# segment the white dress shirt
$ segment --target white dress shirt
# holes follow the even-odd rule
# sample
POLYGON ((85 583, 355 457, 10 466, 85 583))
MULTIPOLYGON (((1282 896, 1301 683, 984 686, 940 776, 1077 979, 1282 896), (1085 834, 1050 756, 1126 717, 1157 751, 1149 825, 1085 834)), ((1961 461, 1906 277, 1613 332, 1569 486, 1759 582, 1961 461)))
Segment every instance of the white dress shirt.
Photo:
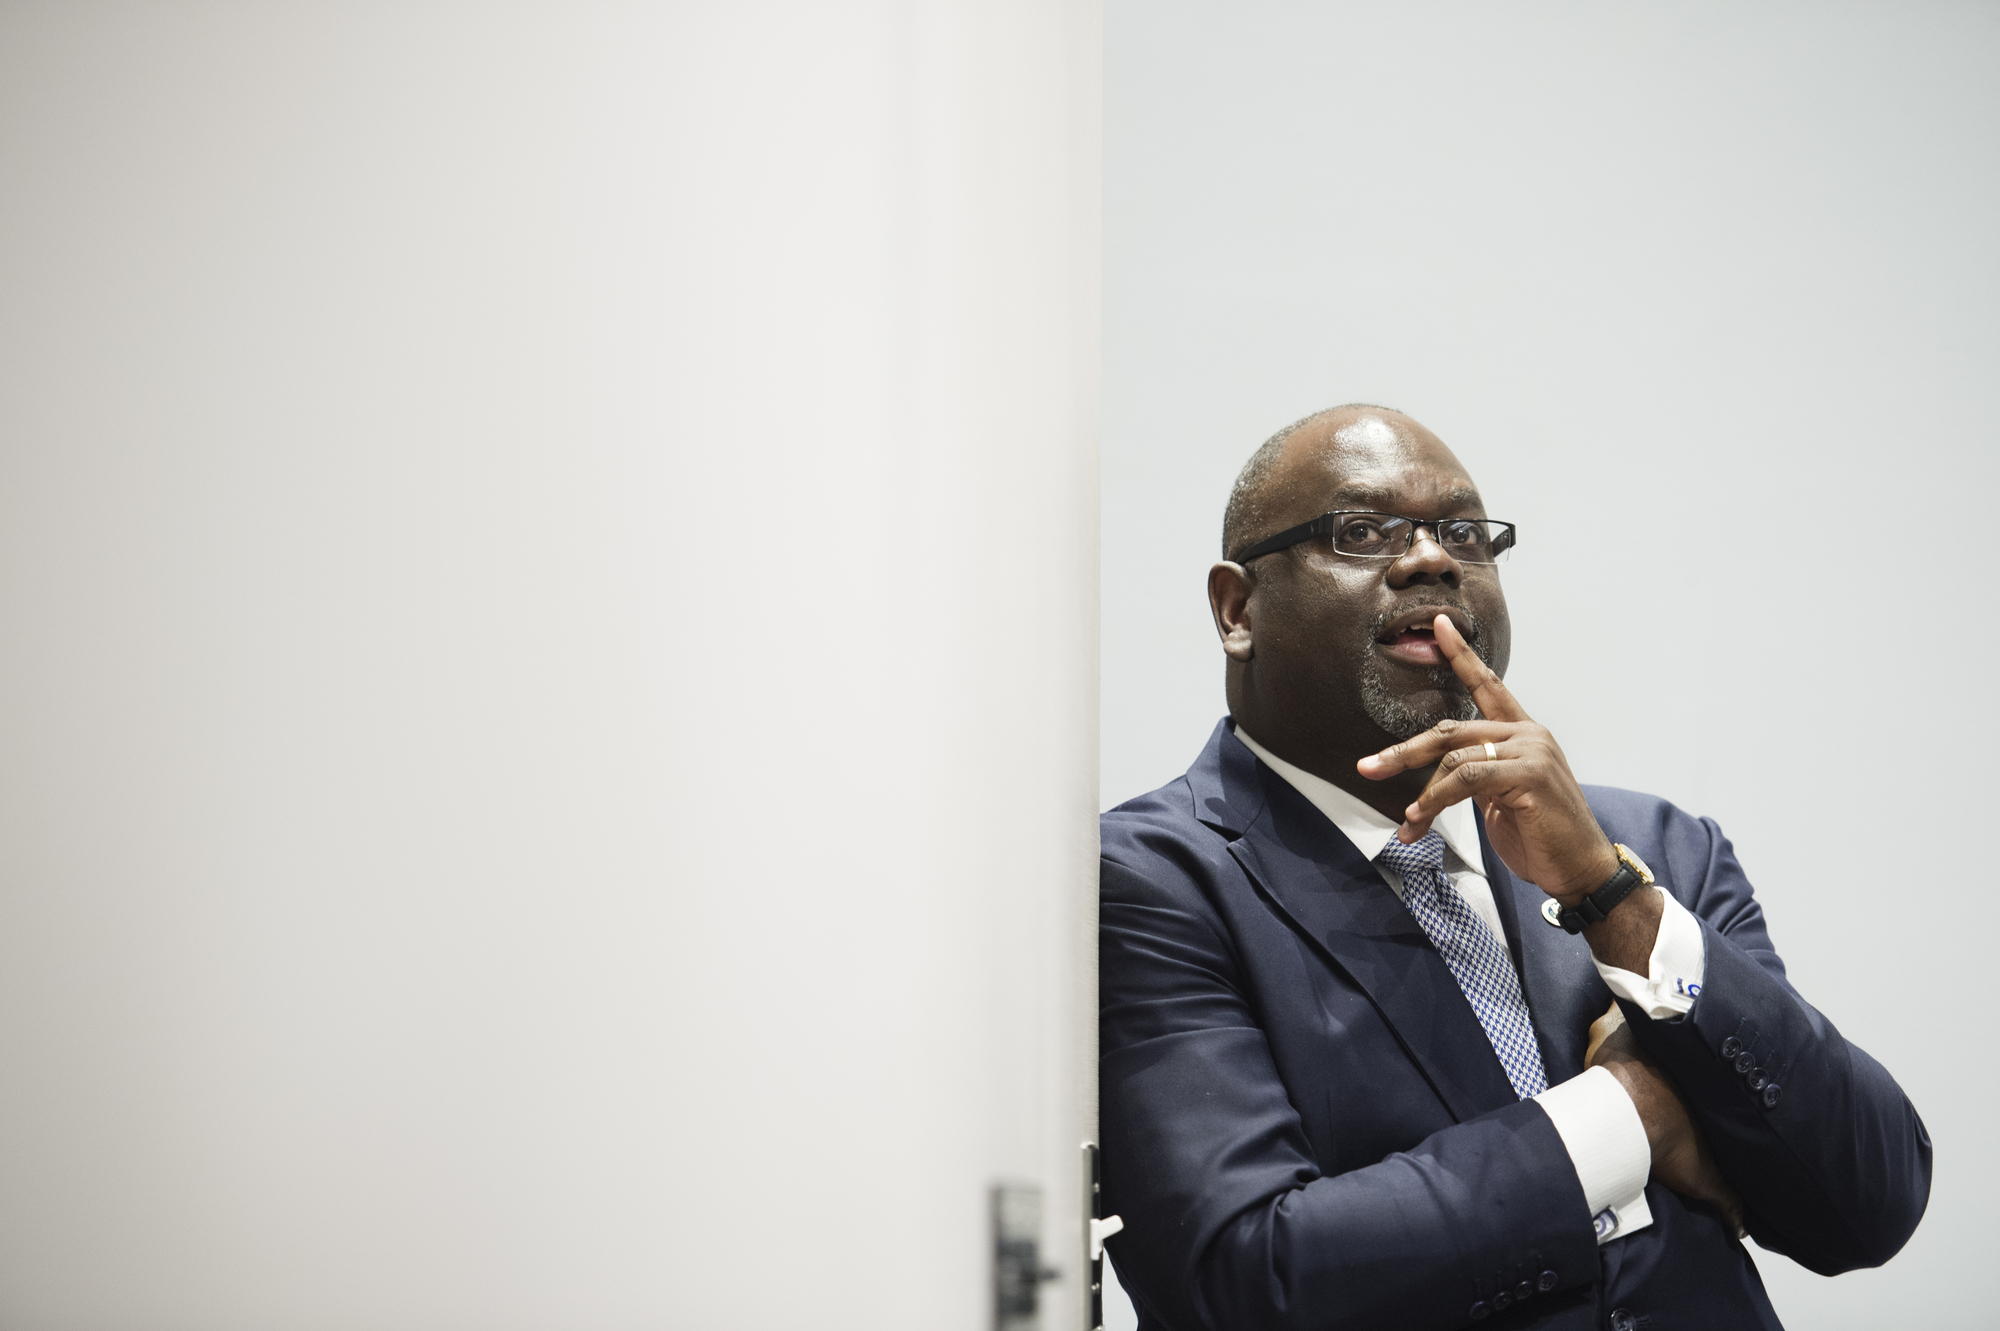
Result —
MULTIPOLYGON (((1602 1243, 1643 1229, 1653 1222, 1643 1191, 1650 1169, 1650 1146, 1635 1106, 1616 1079, 1602 1067, 1590 1069, 1533 1097, 1548 1115, 1570 1156, 1602 1243)), ((1665 908, 1646 977, 1592 960, 1613 994, 1632 1002, 1657 1020, 1686 1014, 1699 994, 1706 954, 1698 921, 1667 892, 1665 908)), ((1239 727, 1233 732, 1257 757, 1301 793, 1347 837, 1401 899, 1401 876, 1377 858, 1400 824, 1330 782, 1275 756, 1239 727)), ((1444 870, 1453 886, 1506 952, 1505 936, 1489 881, 1484 877, 1476 808, 1469 800, 1445 808, 1431 825, 1446 842, 1444 870)))

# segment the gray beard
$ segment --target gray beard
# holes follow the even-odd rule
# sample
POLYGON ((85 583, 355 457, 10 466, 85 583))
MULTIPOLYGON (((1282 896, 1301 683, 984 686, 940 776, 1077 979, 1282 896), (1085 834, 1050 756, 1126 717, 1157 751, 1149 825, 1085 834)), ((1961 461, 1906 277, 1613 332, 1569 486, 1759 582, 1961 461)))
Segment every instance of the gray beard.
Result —
MULTIPOLYGON (((1364 649, 1357 677, 1364 714, 1397 742, 1413 738, 1445 719, 1468 721, 1480 718, 1478 708, 1450 665, 1437 666, 1426 672, 1436 695, 1420 706, 1408 696, 1396 696, 1389 691, 1382 662, 1371 646, 1364 649)), ((1465 614, 1473 631, 1469 643, 1481 660, 1487 660, 1485 637, 1477 620, 1462 606, 1458 606, 1465 614)), ((1382 616, 1371 628, 1371 645, 1386 626, 1388 616, 1382 616)))
POLYGON ((1391 695, 1383 678, 1381 664, 1371 657, 1362 667, 1359 683, 1362 706, 1367 716, 1385 732, 1398 741, 1414 738, 1446 718, 1467 721, 1479 718, 1477 706, 1449 666, 1432 668, 1428 673, 1440 696, 1421 708, 1408 698, 1391 695))

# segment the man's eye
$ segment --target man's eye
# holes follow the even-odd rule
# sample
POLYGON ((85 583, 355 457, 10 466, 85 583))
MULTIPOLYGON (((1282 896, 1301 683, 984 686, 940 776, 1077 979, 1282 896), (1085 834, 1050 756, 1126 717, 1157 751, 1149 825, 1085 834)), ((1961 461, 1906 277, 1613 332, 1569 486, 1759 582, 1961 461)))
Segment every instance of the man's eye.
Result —
POLYGON ((1374 522, 1357 520, 1348 522, 1340 529, 1339 540, 1343 543, 1360 543, 1379 542, 1384 538, 1381 528, 1374 522))
POLYGON ((1440 533, 1441 542, 1445 544, 1469 544, 1477 542, 1479 538, 1475 524, 1460 521, 1441 524, 1440 533))

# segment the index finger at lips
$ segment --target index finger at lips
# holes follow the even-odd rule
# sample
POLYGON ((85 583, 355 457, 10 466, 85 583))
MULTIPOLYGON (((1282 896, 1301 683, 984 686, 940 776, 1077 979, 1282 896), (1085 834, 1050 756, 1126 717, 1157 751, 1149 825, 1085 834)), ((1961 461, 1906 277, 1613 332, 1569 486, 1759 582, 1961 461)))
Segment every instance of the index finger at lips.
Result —
POLYGON ((1482 715, 1493 721, 1524 721, 1530 718, 1495 672, 1471 649, 1447 615, 1439 614, 1434 622, 1434 634, 1451 667, 1470 692, 1482 715))

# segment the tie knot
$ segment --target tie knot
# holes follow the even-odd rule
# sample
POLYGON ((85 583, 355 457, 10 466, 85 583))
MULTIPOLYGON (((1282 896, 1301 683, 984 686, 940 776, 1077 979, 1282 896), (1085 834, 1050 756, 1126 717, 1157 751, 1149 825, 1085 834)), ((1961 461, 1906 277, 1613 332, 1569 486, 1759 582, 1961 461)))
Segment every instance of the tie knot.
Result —
POLYGON ((1378 857, 1398 874, 1406 876, 1417 870, 1427 870, 1434 873, 1441 872, 1444 859, 1445 843, 1442 835, 1432 829, 1413 844, 1406 845, 1393 836, 1378 857))

